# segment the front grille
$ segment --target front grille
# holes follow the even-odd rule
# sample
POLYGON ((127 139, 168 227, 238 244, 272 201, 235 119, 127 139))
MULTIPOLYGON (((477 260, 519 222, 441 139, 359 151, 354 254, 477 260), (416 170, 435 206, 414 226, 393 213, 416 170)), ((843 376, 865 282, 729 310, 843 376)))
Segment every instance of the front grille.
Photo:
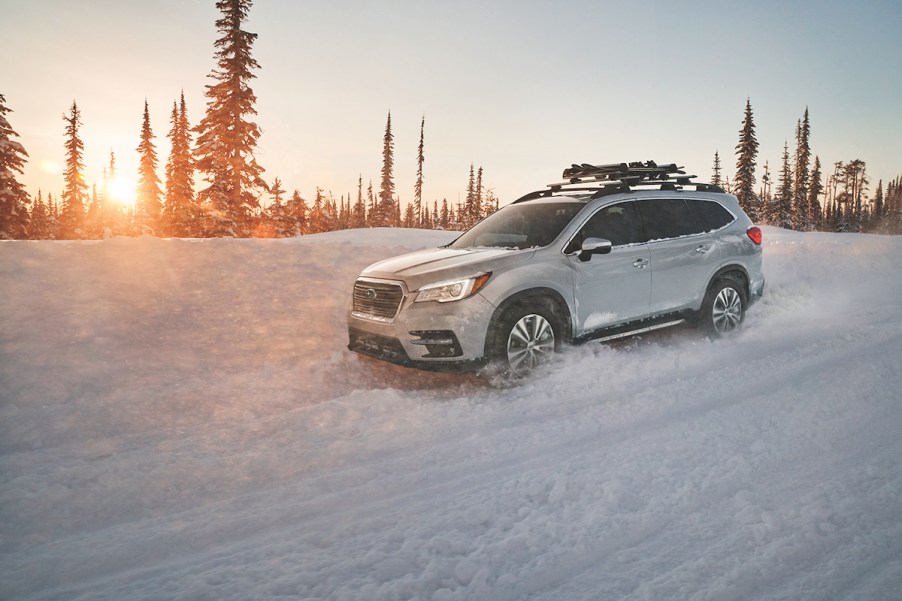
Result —
POLYGON ((385 283, 363 280, 359 280, 355 283, 353 297, 353 313, 365 316, 386 319, 393 319, 398 313, 403 297, 403 292, 400 286, 396 284, 385 283))

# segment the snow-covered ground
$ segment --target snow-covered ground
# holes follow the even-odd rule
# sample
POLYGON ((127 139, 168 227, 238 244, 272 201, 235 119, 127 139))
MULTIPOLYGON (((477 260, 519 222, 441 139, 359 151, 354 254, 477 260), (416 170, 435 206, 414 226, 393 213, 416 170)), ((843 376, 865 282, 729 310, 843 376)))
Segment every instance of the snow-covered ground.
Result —
POLYGON ((517 387, 497 388, 477 377, 422 373, 368 360, 346 351, 344 313, 354 277, 362 266, 400 251, 445 243, 450 233, 373 230, 343 232, 286 240, 200 240, 116 239, 98 242, 0 242, 0 599, 7 600, 334 600, 896 600, 902 597, 902 237, 792 233, 765 227, 766 296, 750 312, 743 334, 712 343, 689 329, 606 346, 593 344, 567 350, 549 371, 517 387))

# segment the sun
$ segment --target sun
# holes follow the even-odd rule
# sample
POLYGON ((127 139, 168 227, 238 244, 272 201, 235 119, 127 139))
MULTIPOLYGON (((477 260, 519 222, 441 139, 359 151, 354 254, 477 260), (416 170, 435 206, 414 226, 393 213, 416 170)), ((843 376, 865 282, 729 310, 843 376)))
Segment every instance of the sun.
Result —
POLYGON ((136 202, 136 186, 135 182, 121 176, 116 176, 107 182, 107 192, 110 199, 124 207, 129 208, 133 207, 136 202))

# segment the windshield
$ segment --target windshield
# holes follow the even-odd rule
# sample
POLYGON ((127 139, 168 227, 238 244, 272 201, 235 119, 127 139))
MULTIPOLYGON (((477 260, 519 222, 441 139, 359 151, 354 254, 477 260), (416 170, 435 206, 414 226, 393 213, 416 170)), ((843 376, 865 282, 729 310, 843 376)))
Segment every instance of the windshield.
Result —
POLYGON ((492 214, 469 230, 449 245, 449 248, 463 249, 481 247, 493 247, 522 249, 547 246, 560 234, 562 230, 585 205, 575 202, 546 203, 542 202, 528 203, 507 206, 492 214))

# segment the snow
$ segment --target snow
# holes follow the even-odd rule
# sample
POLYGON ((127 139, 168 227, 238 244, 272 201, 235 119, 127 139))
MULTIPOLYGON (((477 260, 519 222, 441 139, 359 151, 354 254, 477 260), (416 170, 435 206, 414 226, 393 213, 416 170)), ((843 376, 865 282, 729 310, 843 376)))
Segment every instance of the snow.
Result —
POLYGON ((902 277, 902 238, 788 232, 764 227, 767 288, 738 337, 711 342, 691 330, 669 331, 609 346, 594 344, 568 349, 549 370, 520 385, 498 388, 476 376, 422 373, 370 360, 347 351, 344 315, 356 273, 372 261, 451 240, 444 231, 357 230, 283 240, 211 240, 115 239, 93 242, 1 242, 0 257, 0 600, 482 599, 487 600, 898 600, 902 589, 902 277))

